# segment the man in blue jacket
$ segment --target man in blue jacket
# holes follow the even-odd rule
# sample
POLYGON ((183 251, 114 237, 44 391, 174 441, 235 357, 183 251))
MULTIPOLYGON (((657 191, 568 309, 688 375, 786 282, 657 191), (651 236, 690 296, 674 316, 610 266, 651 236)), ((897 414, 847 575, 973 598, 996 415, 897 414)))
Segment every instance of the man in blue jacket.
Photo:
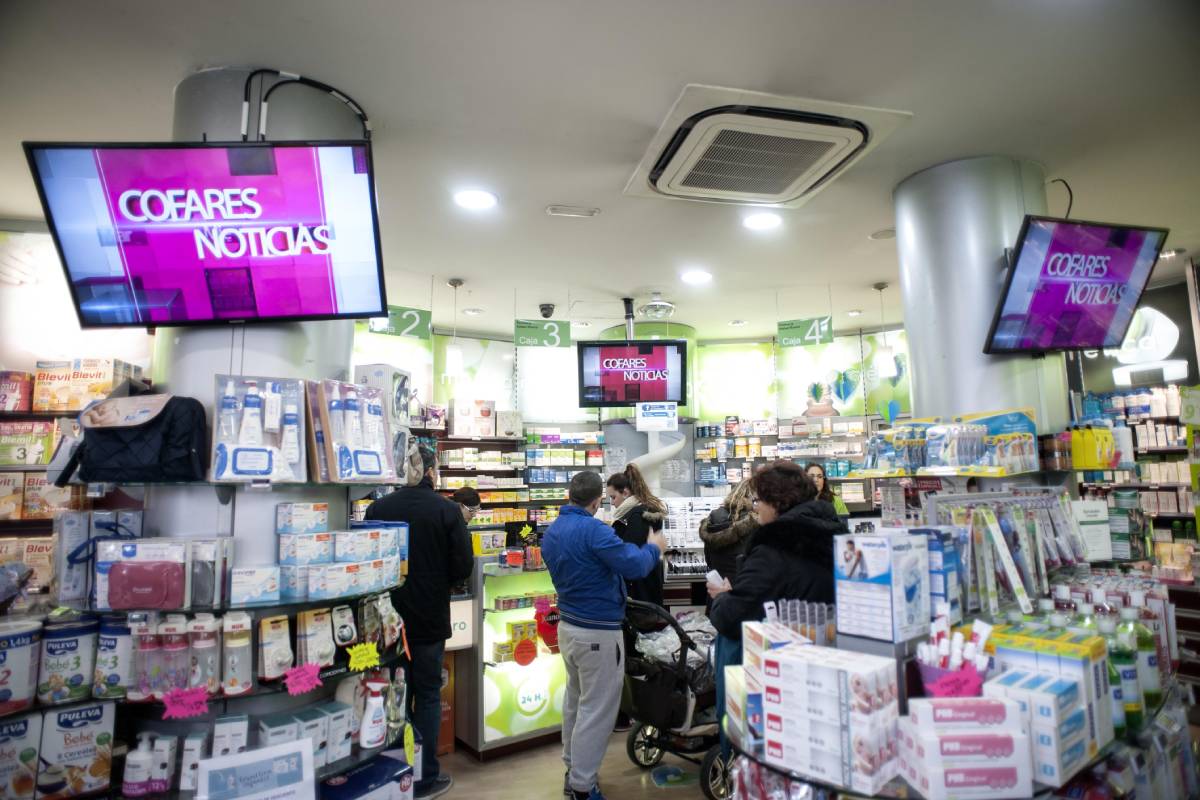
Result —
POLYGON ((605 488, 598 473, 584 470, 570 481, 569 500, 543 537, 542 553, 557 592, 560 616, 558 639, 568 678, 563 707, 563 758, 568 770, 563 794, 578 800, 603 800, 596 780, 619 708, 624 675, 623 638, 621 628, 625 610, 625 581, 644 578, 658 566, 666 542, 661 532, 650 532, 646 545, 639 546, 623 542, 611 527, 594 518, 605 488))

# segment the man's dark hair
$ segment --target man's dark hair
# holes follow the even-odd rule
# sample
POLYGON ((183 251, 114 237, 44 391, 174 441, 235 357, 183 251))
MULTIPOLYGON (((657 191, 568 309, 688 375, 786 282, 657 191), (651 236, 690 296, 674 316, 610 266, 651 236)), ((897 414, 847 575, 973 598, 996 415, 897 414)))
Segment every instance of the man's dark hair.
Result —
POLYGON ((569 486, 569 502, 579 506, 586 507, 602 495, 604 488, 603 480, 597 472, 586 470, 576 474, 571 480, 569 486))
POLYGON ((760 501, 770 504, 780 514, 801 503, 814 499, 817 495, 815 485, 802 467, 790 461, 776 461, 758 470, 751 480, 751 487, 760 501))
POLYGON ((457 503, 472 508, 476 508, 480 506, 481 500, 479 493, 475 488, 465 486, 456 490, 452 496, 452 500, 457 503))
POLYGON ((434 450, 424 445, 420 445, 418 450, 422 460, 422 465, 423 473, 427 473, 431 469, 438 465, 438 461, 437 456, 434 450))

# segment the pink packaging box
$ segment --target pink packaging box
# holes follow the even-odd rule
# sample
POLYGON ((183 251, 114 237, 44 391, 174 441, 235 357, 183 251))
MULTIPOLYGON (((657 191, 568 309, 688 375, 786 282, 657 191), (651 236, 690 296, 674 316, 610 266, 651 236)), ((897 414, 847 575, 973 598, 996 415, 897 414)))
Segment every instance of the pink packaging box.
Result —
POLYGON ((909 701, 909 716, 913 724, 918 727, 961 728, 993 730, 1000 729, 1022 730, 1023 721, 1018 704, 1006 698, 914 698, 909 701))

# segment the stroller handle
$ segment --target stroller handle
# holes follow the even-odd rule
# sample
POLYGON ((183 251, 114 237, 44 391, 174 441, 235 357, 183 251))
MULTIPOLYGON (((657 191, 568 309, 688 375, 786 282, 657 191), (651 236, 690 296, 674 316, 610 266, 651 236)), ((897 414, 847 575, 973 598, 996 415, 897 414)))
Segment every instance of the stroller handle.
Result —
POLYGON ((627 607, 650 613, 663 620, 677 633, 680 643, 680 660, 682 664, 686 664, 686 651, 690 649, 699 652, 699 648, 688 635, 676 619, 664 608, 656 604, 632 599, 626 599, 627 607))

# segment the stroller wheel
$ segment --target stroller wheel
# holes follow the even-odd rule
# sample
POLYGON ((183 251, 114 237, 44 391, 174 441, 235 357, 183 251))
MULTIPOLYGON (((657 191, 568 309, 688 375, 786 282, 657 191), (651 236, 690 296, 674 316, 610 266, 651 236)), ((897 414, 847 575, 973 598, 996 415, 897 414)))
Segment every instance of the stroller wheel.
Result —
POLYGON ((704 758, 701 765, 700 777, 701 787, 705 796, 709 800, 725 800, 729 797, 728 765, 721 753, 721 748, 719 744, 709 749, 704 758))
POLYGON ((659 732, 654 726, 635 723, 634 727, 628 733, 626 743, 627 755, 634 764, 645 769, 651 768, 659 764, 663 759, 664 751, 656 742, 659 732))

